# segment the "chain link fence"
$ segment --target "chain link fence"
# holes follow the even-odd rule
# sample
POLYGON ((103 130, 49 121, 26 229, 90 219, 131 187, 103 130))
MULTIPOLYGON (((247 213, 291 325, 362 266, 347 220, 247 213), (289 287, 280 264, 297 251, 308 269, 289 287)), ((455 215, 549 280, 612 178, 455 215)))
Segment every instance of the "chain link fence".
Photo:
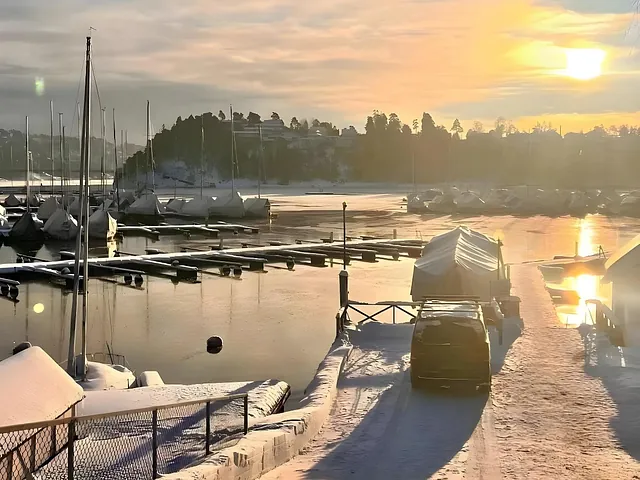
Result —
POLYGON ((0 480, 81 480, 98 479, 102 480, 155 479, 161 475, 176 472, 215 450, 236 442, 248 429, 248 394, 240 394, 158 407, 83 417, 72 417, 34 424, 0 428, 0 480))

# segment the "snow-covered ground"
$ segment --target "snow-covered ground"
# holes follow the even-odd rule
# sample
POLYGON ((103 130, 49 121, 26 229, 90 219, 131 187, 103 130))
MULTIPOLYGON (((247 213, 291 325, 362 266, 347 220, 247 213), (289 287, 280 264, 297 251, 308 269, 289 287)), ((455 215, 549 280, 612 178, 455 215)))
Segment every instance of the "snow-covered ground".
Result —
POLYGON ((411 389, 408 373, 411 326, 368 323, 351 334, 354 349, 339 384, 339 395, 330 418, 320 433, 298 457, 262 477, 267 480, 324 479, 515 479, 640 479, 640 465, 638 461, 640 397, 628 385, 623 404, 611 392, 610 379, 593 377, 585 366, 582 340, 579 331, 561 326, 538 270, 533 265, 512 270, 514 294, 521 296, 523 324, 513 319, 506 324, 504 343, 500 346, 492 337, 493 391, 490 397, 428 394, 411 389), (630 424, 625 426, 624 415, 628 416, 630 424))

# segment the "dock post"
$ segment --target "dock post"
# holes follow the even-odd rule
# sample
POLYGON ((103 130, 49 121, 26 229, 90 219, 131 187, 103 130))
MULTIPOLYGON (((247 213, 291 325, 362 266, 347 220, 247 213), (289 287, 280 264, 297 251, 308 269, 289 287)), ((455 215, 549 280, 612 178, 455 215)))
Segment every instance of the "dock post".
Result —
POLYGON ((348 279, 349 275, 347 270, 341 270, 339 273, 339 279, 340 301, 340 307, 346 307, 348 300, 348 279))

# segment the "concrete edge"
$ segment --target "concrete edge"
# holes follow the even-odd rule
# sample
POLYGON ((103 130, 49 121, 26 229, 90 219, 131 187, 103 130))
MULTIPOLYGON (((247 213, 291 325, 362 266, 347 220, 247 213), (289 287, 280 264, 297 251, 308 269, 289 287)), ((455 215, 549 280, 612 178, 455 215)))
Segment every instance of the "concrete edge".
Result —
POLYGON ((250 423, 250 432, 235 445, 224 449, 211 455, 198 464, 161 478, 170 480, 253 480, 290 460, 300 452, 319 431, 328 417, 338 393, 337 384, 352 349, 347 333, 343 333, 335 340, 310 383, 305 391, 305 396, 300 402, 298 409, 258 419, 250 423))

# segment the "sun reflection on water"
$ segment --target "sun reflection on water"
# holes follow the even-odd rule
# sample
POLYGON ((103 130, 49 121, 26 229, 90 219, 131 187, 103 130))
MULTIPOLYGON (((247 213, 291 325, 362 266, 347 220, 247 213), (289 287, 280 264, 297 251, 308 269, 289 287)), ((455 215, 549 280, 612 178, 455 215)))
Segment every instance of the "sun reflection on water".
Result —
MULTIPOLYGON (((611 297, 611 285, 601 283, 601 276, 595 275, 583 274, 575 277, 567 277, 563 279, 562 287, 567 289, 574 290, 579 295, 579 304, 574 306, 566 305, 557 308, 558 313, 563 323, 570 326, 576 326, 586 321, 590 323, 592 321, 589 315, 590 311, 586 301, 593 299, 597 299, 608 305, 611 297)), ((590 219, 586 218, 577 220, 578 234, 578 240, 576 243, 576 254, 583 257, 598 253, 598 245, 594 244, 593 238, 594 234, 593 224, 590 219)))

